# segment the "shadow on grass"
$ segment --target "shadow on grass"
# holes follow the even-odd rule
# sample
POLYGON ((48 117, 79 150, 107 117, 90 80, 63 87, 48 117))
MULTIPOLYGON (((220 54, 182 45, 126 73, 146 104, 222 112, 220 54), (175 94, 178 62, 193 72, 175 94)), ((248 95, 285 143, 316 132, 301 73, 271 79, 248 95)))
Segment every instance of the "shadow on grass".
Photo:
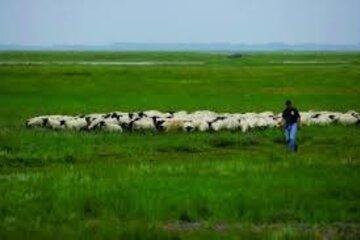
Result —
POLYGON ((180 145, 176 146, 162 146, 157 148, 156 150, 157 152, 170 153, 199 153, 204 151, 205 150, 201 148, 196 146, 180 145))
POLYGON ((209 141, 209 145, 212 147, 219 148, 236 148, 247 147, 256 146, 260 144, 260 140, 258 137, 254 136, 245 136, 240 138, 232 137, 222 137, 213 139, 209 141))
POLYGON ((64 72, 63 75, 66 76, 90 76, 93 74, 90 72, 79 72, 72 71, 68 72, 64 72))
POLYGON ((50 163, 56 163, 75 164, 78 160, 76 156, 72 155, 68 155, 60 156, 56 158, 51 158, 44 156, 25 156, 8 153, 7 153, 0 155, 0 167, 21 168, 43 167, 44 166, 50 163))

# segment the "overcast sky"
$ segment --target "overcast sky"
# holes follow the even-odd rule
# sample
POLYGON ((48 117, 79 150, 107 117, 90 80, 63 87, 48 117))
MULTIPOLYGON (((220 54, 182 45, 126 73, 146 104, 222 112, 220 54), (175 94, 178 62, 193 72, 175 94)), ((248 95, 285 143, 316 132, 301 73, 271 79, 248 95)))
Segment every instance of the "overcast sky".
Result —
POLYGON ((355 44, 360 43, 360 0, 0 0, 0 44, 48 45, 59 44, 108 44, 116 42, 184 43, 215 42, 250 43, 284 42, 292 44, 307 43, 355 44))

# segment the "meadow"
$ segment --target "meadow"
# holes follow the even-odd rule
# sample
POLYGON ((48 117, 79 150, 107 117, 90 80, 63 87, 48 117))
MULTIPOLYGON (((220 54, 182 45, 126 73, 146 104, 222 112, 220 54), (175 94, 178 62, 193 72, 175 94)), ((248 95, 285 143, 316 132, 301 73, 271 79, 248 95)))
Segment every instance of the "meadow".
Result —
POLYGON ((62 132, 26 129, 24 123, 26 118, 47 114, 77 114, 95 112, 156 110, 213 110, 218 112, 281 111, 285 100, 292 99, 300 110, 313 110, 360 111, 360 53, 314 52, 243 53, 239 56, 223 53, 171 52, 0 52, 0 239, 72 238, 165 239, 293 239, 358 239, 360 235, 360 127, 339 125, 302 127, 299 133, 299 153, 289 153, 284 146, 282 133, 279 129, 255 130, 247 133, 235 132, 205 133, 108 133, 62 132), (148 66, 138 66, 57 64, 65 61, 131 62, 144 61, 156 63, 148 66), (202 64, 192 65, 185 62, 197 62, 202 64), (37 61, 46 62, 38 66, 37 61))

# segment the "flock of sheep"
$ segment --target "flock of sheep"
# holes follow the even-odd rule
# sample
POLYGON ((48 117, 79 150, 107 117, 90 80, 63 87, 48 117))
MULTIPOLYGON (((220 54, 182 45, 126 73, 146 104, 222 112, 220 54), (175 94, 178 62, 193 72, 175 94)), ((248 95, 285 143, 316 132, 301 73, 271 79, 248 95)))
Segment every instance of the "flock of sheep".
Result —
MULTIPOLYGON (((280 127, 282 123, 282 116, 269 111, 258 113, 217 113, 205 110, 201 111, 197 111, 189 113, 185 111, 171 112, 162 112, 154 110, 139 112, 123 112, 97 113, 85 115, 72 116, 62 115, 54 115, 40 116, 28 119, 26 122, 26 127, 37 127, 57 130, 96 131, 121 132, 126 131, 156 131, 160 132, 181 131, 189 132, 196 131, 204 132, 207 131, 218 131, 227 130, 234 131, 239 130, 245 132, 251 129, 259 129, 280 127)), ((333 123, 338 123, 346 125, 356 124, 360 124, 360 114, 354 111, 349 111, 345 113, 325 111, 300 112, 302 125, 327 125, 333 123)))

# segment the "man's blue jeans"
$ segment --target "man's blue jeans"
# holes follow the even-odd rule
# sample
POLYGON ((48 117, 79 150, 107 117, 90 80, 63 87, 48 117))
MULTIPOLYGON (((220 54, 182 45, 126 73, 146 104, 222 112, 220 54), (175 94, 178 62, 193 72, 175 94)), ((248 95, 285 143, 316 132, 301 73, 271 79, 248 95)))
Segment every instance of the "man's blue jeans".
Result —
POLYGON ((286 141, 288 146, 291 151, 296 151, 297 146, 296 145, 296 140, 297 132, 298 128, 297 123, 292 123, 294 124, 287 125, 285 128, 285 135, 286 141))

